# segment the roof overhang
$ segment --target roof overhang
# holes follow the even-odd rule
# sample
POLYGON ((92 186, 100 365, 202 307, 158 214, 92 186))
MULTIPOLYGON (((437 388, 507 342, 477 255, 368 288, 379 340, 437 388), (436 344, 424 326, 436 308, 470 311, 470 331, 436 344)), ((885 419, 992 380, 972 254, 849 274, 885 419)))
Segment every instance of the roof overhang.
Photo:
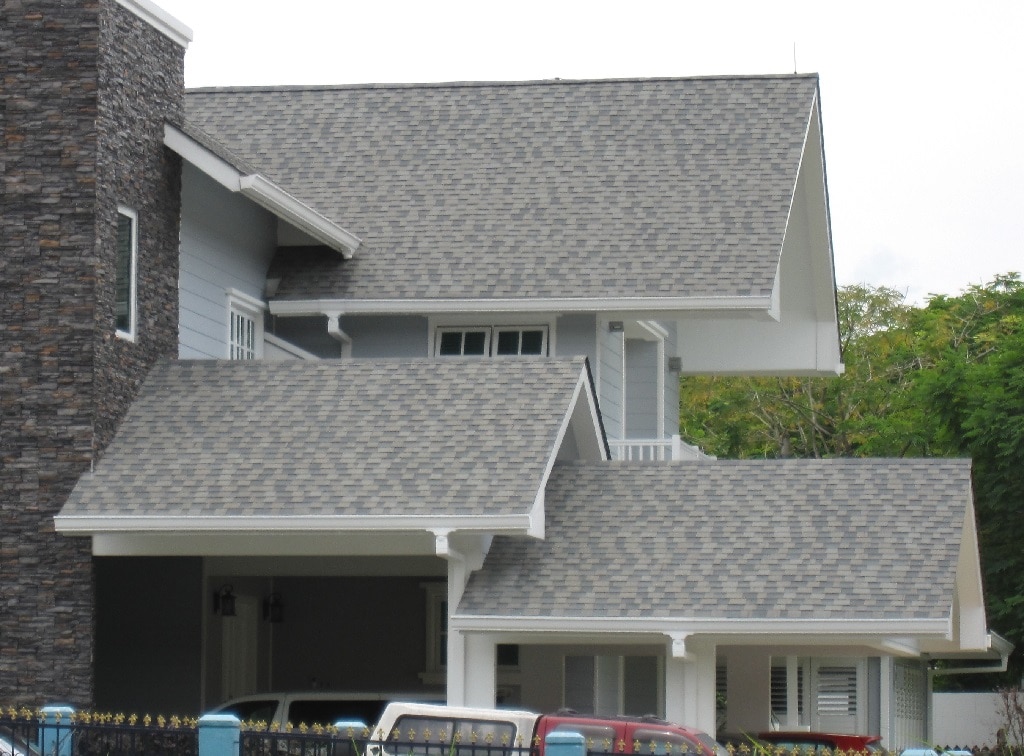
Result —
POLYGON ((680 313, 697 312, 731 313, 766 320, 775 320, 774 296, 757 297, 721 297, 679 298, 657 297, 589 298, 481 299, 457 299, 451 298, 384 300, 342 299, 288 300, 273 300, 268 304, 271 314, 286 316, 309 316, 333 312, 350 315, 484 313, 508 313, 539 312, 576 313, 609 312, 641 313, 650 318, 676 318, 680 313))
POLYGON ((918 657, 934 644, 943 644, 950 636, 950 622, 944 619, 854 619, 804 620, 741 618, 620 618, 518 617, 454 615, 450 621, 450 628, 466 633, 478 633, 499 637, 505 642, 527 638, 533 643, 593 642, 638 643, 669 642, 674 656, 686 656, 686 643, 690 640, 709 640, 717 646, 742 645, 858 647, 896 656, 918 657))
POLYGON ((116 0, 117 3, 149 24, 181 47, 186 48, 193 39, 192 29, 149 0, 116 0))
POLYGON ((239 193, 319 242, 341 253, 345 259, 350 259, 361 244, 360 239, 299 200, 260 173, 247 173, 183 131, 170 124, 164 124, 164 144, 202 172, 232 192, 239 193))

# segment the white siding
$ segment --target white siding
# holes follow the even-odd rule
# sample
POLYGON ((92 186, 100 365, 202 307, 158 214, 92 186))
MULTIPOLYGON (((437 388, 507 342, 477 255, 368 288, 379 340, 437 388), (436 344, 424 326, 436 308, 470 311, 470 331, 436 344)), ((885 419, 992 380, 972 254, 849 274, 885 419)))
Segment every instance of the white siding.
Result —
POLYGON ((227 306, 227 290, 232 288, 262 300, 267 268, 276 248, 276 218, 241 196, 227 191, 186 162, 183 172, 179 289, 180 318, 179 325, 179 358, 223 358, 227 356, 228 319, 227 306))

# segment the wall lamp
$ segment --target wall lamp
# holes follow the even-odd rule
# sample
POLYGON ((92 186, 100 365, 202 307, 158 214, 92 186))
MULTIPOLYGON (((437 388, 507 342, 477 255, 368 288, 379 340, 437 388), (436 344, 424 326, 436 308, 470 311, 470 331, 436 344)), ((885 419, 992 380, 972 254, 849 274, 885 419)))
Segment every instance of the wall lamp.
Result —
POLYGON ((283 603, 279 593, 273 592, 266 597, 263 602, 263 618, 272 623, 279 623, 283 621, 283 603))
POLYGON ((608 324, 608 328, 609 332, 616 333, 624 331, 624 321, 610 321, 608 324))
POLYGON ((214 592, 213 597, 213 609, 214 613, 227 617, 236 615, 236 598, 233 592, 233 586, 229 584, 225 584, 219 590, 214 592))

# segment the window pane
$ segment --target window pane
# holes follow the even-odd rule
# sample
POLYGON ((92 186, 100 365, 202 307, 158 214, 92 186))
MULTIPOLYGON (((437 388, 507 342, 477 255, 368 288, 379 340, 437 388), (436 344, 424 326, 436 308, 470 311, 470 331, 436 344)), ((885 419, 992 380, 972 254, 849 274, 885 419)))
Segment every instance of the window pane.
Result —
POLYGON ((437 354, 444 356, 457 356, 462 354, 462 338, 463 334, 460 332, 445 332, 441 334, 440 346, 437 354))
POLYGON ((118 218, 115 281, 115 325, 117 329, 126 332, 131 331, 131 295, 133 238, 132 227, 132 218, 119 213, 118 218))
POLYGON ((482 331, 465 332, 463 355, 468 355, 481 356, 486 354, 486 333, 482 331))
POLYGON ((497 340, 496 355, 515 355, 519 354, 519 341, 520 333, 516 331, 500 331, 497 335, 497 340))
POLYGON ((544 333, 542 330, 528 330, 522 332, 522 343, 521 354, 526 355, 543 355, 544 333))

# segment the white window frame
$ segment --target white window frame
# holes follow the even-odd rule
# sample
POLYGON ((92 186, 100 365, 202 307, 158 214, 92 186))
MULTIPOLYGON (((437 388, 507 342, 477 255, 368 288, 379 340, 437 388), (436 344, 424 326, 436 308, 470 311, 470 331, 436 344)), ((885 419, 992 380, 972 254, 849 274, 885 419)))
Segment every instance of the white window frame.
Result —
POLYGON ((427 354, 439 359, 440 333, 479 330, 487 330, 486 355, 472 355, 465 358, 492 359, 514 359, 548 357, 556 354, 555 343, 555 317, 530 317, 518 316, 502 317, 492 322, 481 321, 479 316, 448 316, 428 318, 428 335, 427 354), (542 355, 496 355, 492 354, 498 333, 502 331, 521 331, 524 330, 543 330, 542 355))
POLYGON ((119 247, 120 239, 120 225, 121 217, 128 218, 131 224, 130 235, 130 267, 128 273, 128 329, 119 328, 117 321, 118 317, 117 310, 118 302, 117 295, 119 273, 118 262, 119 249, 115 249, 114 272, 114 319, 115 333, 117 337, 128 341, 135 342, 137 335, 138 309, 137 293, 138 237, 138 212, 119 204, 117 208, 118 222, 115 231, 115 245, 119 247))
POLYGON ((263 301, 235 289, 227 289, 227 322, 225 355, 228 360, 255 359, 262 359, 264 336, 263 322, 266 305, 263 301), (250 348, 233 340, 235 317, 244 319, 252 324, 252 332, 253 344, 250 348), (249 356, 238 356, 236 349, 250 352, 249 356))
POLYGON ((423 582, 421 586, 425 593, 425 644, 426 654, 424 671, 420 676, 424 682, 430 684, 444 681, 446 672, 446 661, 448 630, 447 602, 448 598, 448 587, 446 582, 423 582))

